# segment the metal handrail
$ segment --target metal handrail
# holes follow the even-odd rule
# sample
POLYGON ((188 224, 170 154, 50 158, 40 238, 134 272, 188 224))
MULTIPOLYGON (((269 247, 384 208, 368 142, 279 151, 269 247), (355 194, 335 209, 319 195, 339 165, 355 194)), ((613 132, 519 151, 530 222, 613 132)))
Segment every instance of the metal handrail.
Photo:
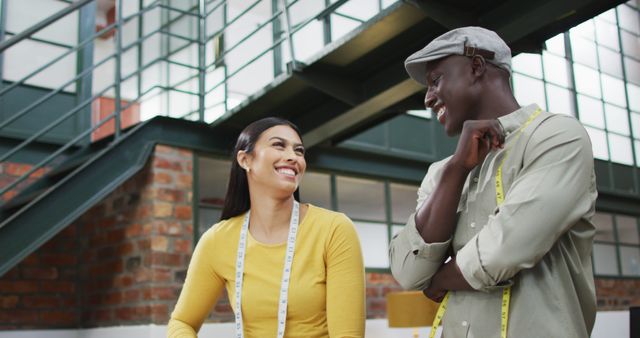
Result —
MULTIPOLYGON (((256 0, 228 22, 225 18, 223 26, 208 36, 206 29, 206 19, 222 6, 229 4, 227 0, 199 0, 196 5, 187 10, 176 8, 163 4, 161 0, 154 1, 125 18, 121 12, 123 0, 117 0, 117 21, 99 31, 21 79, 5 87, 0 89, 0 97, 67 56, 82 49, 102 35, 115 29, 116 33, 116 52, 76 74, 72 79, 0 123, 0 129, 9 125, 66 88, 75 81, 85 76, 112 59, 116 59, 116 75, 113 83, 65 113, 50 124, 38 131, 14 148, 0 157, 0 162, 10 157, 78 112, 100 96, 115 88, 116 106, 112 113, 81 133, 42 161, 34 166, 17 180, 0 190, 1 195, 12 189, 36 171, 109 121, 114 120, 116 125, 114 135, 116 141, 120 135, 120 114, 133 105, 164 93, 173 91, 189 95, 197 95, 199 100, 197 109, 187 113, 183 117, 191 116, 195 113, 200 112, 199 120, 204 121, 204 110, 227 103, 217 103, 209 107, 205 107, 205 97, 262 57, 285 42, 289 43, 290 57, 295 66, 296 60, 292 36, 314 20, 320 20, 333 13, 348 0, 337 0, 315 14, 292 27, 288 9, 300 0, 279 1, 280 6, 270 17, 222 52, 210 65, 206 64, 205 52, 206 44, 213 39, 223 35, 232 25, 265 0, 256 0), (211 68, 219 66, 229 54, 266 26, 271 24, 284 13, 286 21, 283 33, 268 47, 228 74, 227 67, 220 82, 209 89, 205 88, 205 76, 211 68), (121 83, 141 74, 146 70, 159 62, 163 62, 196 71, 196 75, 190 75, 172 85, 154 85, 144 91, 138 86, 138 96, 126 103, 121 102, 121 83), (181 39, 188 43, 168 51, 144 64, 138 59, 138 68, 126 76, 122 74, 122 54, 134 47, 140 48, 140 44, 156 34, 181 39), (140 29, 136 40, 126 45, 122 43, 122 31, 124 24, 136 18, 142 18, 143 14, 158 8, 180 13, 177 17, 169 19, 151 32, 143 35, 140 29), (170 31, 171 25, 185 17, 189 16, 199 20, 197 37, 193 38, 170 31), (171 56, 187 48, 193 47, 193 43, 198 46, 198 66, 171 60, 171 56), (194 92, 177 87, 198 78, 198 91, 194 92), (158 93, 148 98, 149 94, 159 89, 158 93), (213 4, 213 8, 206 10, 209 4, 213 4)), ((81 0, 0 44, 0 53, 20 41, 29 37, 54 22, 94 0, 81 0)))
MULTIPOLYGON (((0 195, 1 195, 12 189, 37 170, 41 168, 54 158, 79 141, 81 135, 87 136, 98 128, 94 126, 93 128, 89 129, 63 146, 62 148, 55 152, 44 160, 33 166, 30 170, 8 185, 0 190, 0 195)), ((99 93, 84 101, 78 106, 59 118, 53 123, 45 128, 49 128, 47 131, 58 125, 97 98, 115 86, 111 85, 99 93)), ((42 129, 38 135, 33 136, 23 142, 14 149, 19 148, 21 149, 30 143, 38 137, 42 135, 42 129)), ((3 158, 0 162, 4 160, 3 158)))
POLYGON ((48 17, 27 29, 20 33, 5 41, 0 43, 0 53, 1 53, 8 48, 17 43, 34 34, 76 10, 77 9, 82 7, 88 3, 95 0, 80 0, 75 2, 62 10, 48 17))

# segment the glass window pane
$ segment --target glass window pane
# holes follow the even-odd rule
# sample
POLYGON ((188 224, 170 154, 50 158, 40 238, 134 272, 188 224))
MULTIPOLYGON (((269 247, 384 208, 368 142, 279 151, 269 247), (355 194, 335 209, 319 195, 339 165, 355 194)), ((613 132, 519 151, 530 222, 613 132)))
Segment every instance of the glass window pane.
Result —
POLYGON ((547 98, 549 106, 549 111, 555 113, 566 114, 570 115, 575 116, 575 112, 573 106, 573 93, 567 89, 556 86, 551 84, 546 84, 547 92, 547 98))
MULTIPOLYGON (((323 21, 314 20, 310 22, 303 28, 293 34, 293 41, 295 52, 295 59, 300 60, 307 61, 324 48, 324 40, 323 21)), ((285 43, 284 46, 289 45, 285 43)))
POLYGON ((592 219, 592 223, 593 223, 596 229, 595 241, 600 241, 614 243, 615 239, 613 228, 613 220, 611 214, 603 213, 596 212, 592 219))
POLYGON ((362 21, 366 21, 378 13, 379 6, 378 1, 362 0, 350 0, 336 10, 336 12, 342 14, 358 19, 362 21))
POLYGON ((619 50, 618 32, 617 25, 609 23, 602 20, 596 20, 596 32, 597 40, 598 44, 607 46, 615 50, 619 50))
POLYGON ((594 42, 581 38, 571 38, 571 45, 573 60, 587 66, 594 68, 598 68, 597 57, 596 46, 594 42))
POLYGON ((331 16, 331 37, 332 41, 338 40, 350 32, 354 29, 360 26, 361 23, 355 20, 354 20, 337 15, 333 14, 331 16))
POLYGON ((593 250, 594 270, 595 275, 618 275, 618 271, 616 253, 616 249, 615 245, 601 244, 594 244, 593 250))
POLYGON ((540 55, 534 54, 525 53, 521 53, 516 56, 512 59, 512 66, 514 71, 534 77, 540 79, 542 78, 542 65, 540 55))
POLYGON ((607 131, 613 131, 625 135, 629 135, 629 130, 628 115, 626 109, 621 108, 609 104, 605 104, 605 112, 607 124, 607 131))
POLYGON ((331 209, 331 184, 330 175, 326 174, 308 172, 303 175, 303 180, 300 186, 300 198, 302 202, 307 202, 320 207, 328 209, 331 209))
POLYGON ((627 83, 627 89, 628 97, 630 98, 629 103, 629 108, 634 111, 639 111, 640 113, 640 99, 636 98, 640 98, 640 86, 635 85, 630 83, 627 83))
POLYGON ((635 112, 631 112, 631 122, 632 132, 634 136, 634 138, 639 139, 640 139, 640 114, 635 112))
POLYGON ((574 64, 574 74, 575 78, 576 90, 581 93, 587 94, 594 97, 599 98, 601 97, 600 84, 600 74, 595 70, 591 68, 578 64, 574 64))
POLYGON ((594 158, 598 159, 607 160, 609 159, 607 141, 605 132, 601 130, 588 127, 585 127, 590 137, 592 143, 593 149, 594 158))
POLYGON ((544 75, 546 80, 565 87, 571 87, 569 78, 568 69, 569 65, 566 59, 562 57, 556 56, 545 52, 543 55, 544 65, 544 75))
POLYGON ((392 211, 392 221, 396 223, 405 224, 413 211, 414 213, 417 202, 417 193, 418 187, 416 186, 393 183, 390 184, 390 188, 392 211))
POLYGON ((602 88, 607 89, 603 91, 603 99, 607 102, 613 103, 617 105, 622 107, 626 107, 626 98, 624 88, 624 82, 621 80, 610 76, 605 74, 601 74, 602 84, 602 88))
POLYGON ((389 268, 388 249, 388 236, 386 224, 361 222, 354 222, 360 240, 363 253, 365 267, 374 268, 389 268))
POLYGON ((640 236, 638 232, 639 231, 637 219, 633 217, 618 215, 616 217, 616 225, 619 241, 620 243, 633 244, 640 244, 640 236))
POLYGON ((609 143, 610 157, 611 161, 615 162, 629 165, 633 165, 633 156, 631 144, 631 139, 627 137, 614 134, 608 134, 609 143))
POLYGON ((597 16, 597 20, 601 21, 603 20, 605 21, 613 24, 616 25, 617 23, 615 8, 613 8, 597 16))
POLYGON ((199 210, 199 220, 198 229, 200 236, 207 230, 214 225, 219 222, 222 210, 223 209, 200 207, 199 210))
POLYGON ((580 121, 588 125, 600 128, 604 128, 605 124, 604 119, 603 109, 601 101, 588 97, 582 95, 578 95, 577 98, 580 121))
POLYGON ((205 157, 199 157, 198 185, 199 189, 200 203, 208 205, 222 207, 224 204, 224 200, 227 188, 228 180, 231 166, 230 161, 216 159, 205 157))
POLYGON ((515 73, 513 75, 513 84, 515 96, 518 102, 522 105, 527 105, 532 103, 536 103, 546 110, 543 82, 539 80, 528 77, 515 73))
POLYGON ((621 260, 622 270, 622 274, 626 276, 640 276, 640 247, 635 247, 621 246, 620 249, 621 260))
POLYGON ((633 60, 629 57, 625 57, 624 60, 625 68, 625 72, 627 77, 627 81, 640 85, 640 62, 633 60))
POLYGON ((594 27, 593 20, 588 20, 579 25, 574 27, 570 29, 570 35, 572 44, 573 40, 578 37, 586 38, 594 41, 595 28, 594 27))
POLYGON ((637 35, 640 35, 640 19, 637 11, 629 7, 623 5, 617 7, 618 11, 619 21, 619 25, 623 28, 637 35))
POLYGON ((545 41, 546 50, 560 56, 565 56, 565 52, 564 35, 565 34, 561 33, 552 38, 545 41))
POLYGON ((369 180, 343 177, 337 176, 338 209, 350 217, 356 219, 378 221, 386 221, 385 212, 384 187, 383 182, 369 180))
POLYGON ((640 59, 640 37, 639 37, 628 32, 623 30, 620 30, 622 42, 622 47, 624 55, 633 57, 636 59, 640 59))
POLYGON ((621 55, 618 53, 602 47, 598 47, 599 56, 599 60, 600 68, 603 72, 614 76, 619 78, 623 78, 621 55))

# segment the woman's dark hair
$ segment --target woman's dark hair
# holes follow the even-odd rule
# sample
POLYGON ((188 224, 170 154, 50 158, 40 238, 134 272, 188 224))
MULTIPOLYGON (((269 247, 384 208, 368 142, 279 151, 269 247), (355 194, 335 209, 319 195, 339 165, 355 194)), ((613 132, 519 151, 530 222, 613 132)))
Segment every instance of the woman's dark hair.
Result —
MULTIPOLYGON (((231 167, 229 180, 223 208, 220 220, 225 220, 244 213, 250 209, 250 200, 247 177, 245 170, 241 168, 237 160, 237 155, 239 151, 244 151, 247 153, 252 153, 256 143, 264 131, 278 125, 283 125, 291 127, 300 137, 300 132, 296 125, 287 120, 276 117, 267 117, 254 122, 250 124, 241 132, 231 155, 231 167)), ((299 192, 297 188, 294 194, 294 198, 299 201, 299 192)))

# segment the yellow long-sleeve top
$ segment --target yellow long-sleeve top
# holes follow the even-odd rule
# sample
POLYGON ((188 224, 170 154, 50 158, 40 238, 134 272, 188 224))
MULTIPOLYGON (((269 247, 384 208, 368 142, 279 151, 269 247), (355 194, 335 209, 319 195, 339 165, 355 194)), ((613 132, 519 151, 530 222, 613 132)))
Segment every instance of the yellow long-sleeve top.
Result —
MULTIPOLYGON (((352 222, 343 214, 310 205, 308 211, 300 223, 297 236, 289 289, 285 337, 363 337, 365 320, 364 268, 359 240, 352 222)), ((244 214, 220 222, 204 233, 196 247, 189 266, 184 286, 168 325, 168 337, 194 337, 225 286, 235 312, 235 268, 240 230, 242 226, 244 214)), ((248 232, 242 295, 242 310, 245 338, 263 338, 276 337, 278 304, 286 247, 286 243, 272 245, 257 242, 248 232)))

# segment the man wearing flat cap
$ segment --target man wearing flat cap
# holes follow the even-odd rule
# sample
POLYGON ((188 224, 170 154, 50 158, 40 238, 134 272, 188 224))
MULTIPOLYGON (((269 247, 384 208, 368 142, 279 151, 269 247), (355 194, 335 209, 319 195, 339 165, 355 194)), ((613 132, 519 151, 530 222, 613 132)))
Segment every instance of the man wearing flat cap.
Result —
POLYGON ((431 108, 449 136, 460 135, 457 148, 452 156, 431 165, 418 191, 417 208, 402 231, 392 240, 390 248, 391 271, 404 288, 422 290, 427 297, 444 304, 442 322, 445 337, 589 337, 593 327, 596 311, 595 291, 591 258, 592 246, 595 229, 591 222, 597 196, 592 149, 588 135, 580 123, 571 116, 546 112, 535 104, 520 107, 510 88, 511 50, 496 33, 480 27, 467 27, 448 31, 406 59, 405 66, 411 78, 428 87, 424 106, 431 108))

